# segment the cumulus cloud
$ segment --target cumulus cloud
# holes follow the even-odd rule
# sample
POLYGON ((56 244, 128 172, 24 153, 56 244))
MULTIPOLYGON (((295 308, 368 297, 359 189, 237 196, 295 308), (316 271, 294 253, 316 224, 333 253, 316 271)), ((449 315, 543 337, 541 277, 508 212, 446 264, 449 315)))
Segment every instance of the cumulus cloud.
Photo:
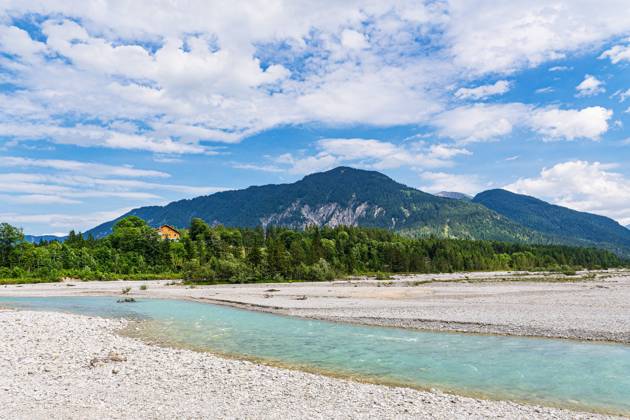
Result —
POLYGON ((527 113, 528 109, 526 105, 514 103, 516 104, 476 104, 468 106, 458 107, 438 115, 434 122, 438 129, 438 133, 442 136, 452 138, 460 141, 467 142, 485 141, 507 135, 511 133, 515 125, 517 125, 527 113))
POLYGON ((510 83, 506 80, 499 80, 493 84, 487 85, 482 85, 472 88, 460 88, 455 92, 455 96, 459 99, 483 99, 491 96, 504 94, 509 91, 510 87, 510 83))
POLYGON ((568 53, 591 47, 618 34, 625 34, 630 26, 630 15, 618 12, 628 6, 624 0, 612 0, 597 2, 577 2, 569 0, 516 0, 508 2, 498 2, 489 0, 473 1, 457 0, 449 3, 448 9, 449 19, 445 36, 451 41, 451 50, 457 63, 475 73, 508 73, 526 67, 534 67, 546 61, 564 58, 568 53))
POLYGON ((403 54, 423 46, 408 33, 429 30, 441 21, 439 6, 411 4, 386 5, 376 1, 340 3, 328 2, 307 5, 292 2, 258 5, 248 1, 227 7, 202 1, 188 2, 185 12, 176 3, 146 4, 142 0, 131 5, 117 2, 104 3, 97 13, 93 7, 65 2, 45 3, 25 1, 7 3, 0 28, 0 48, 12 56, 0 57, 1 64, 16 71, 11 81, 22 88, 10 100, 23 102, 23 107, 5 107, 6 115, 0 115, 3 136, 19 139, 38 137, 59 143, 146 151, 163 154, 205 153, 208 149, 202 142, 237 142, 251 134, 279 125, 315 121, 385 125, 423 122, 440 107, 439 95, 432 91, 434 84, 454 75, 447 64, 426 57, 403 54), (44 37, 36 41, 25 31, 9 23, 14 18, 28 19, 34 13, 43 18, 32 22, 44 37), (103 122, 102 126, 86 127, 66 123, 67 117, 76 115, 103 122), (122 133, 115 126, 128 119, 143 121, 141 126, 122 133), (145 13, 149 8, 161 13, 145 13))
MULTIPOLYGON (((20 88, 10 95, 0 95, 0 120, 3 136, 20 140, 37 135, 51 142, 173 154, 208 153, 207 142, 234 142, 271 127, 309 122, 382 125, 423 124, 448 107, 447 86, 469 84, 478 76, 505 74, 561 57, 627 31, 630 17, 617 11, 625 6, 624 0, 609 0, 593 5, 565 0, 516 1, 498 5, 495 1, 411 2, 383 2, 374 0, 307 3, 299 1, 241 2, 226 7, 222 2, 194 0, 187 3, 185 11, 178 2, 112 1, 93 6, 91 2, 11 0, 5 2, 0 17, 0 64, 9 71, 1 77, 20 88), (30 19, 39 36, 32 36, 15 21, 30 19), (93 128, 67 122, 79 114, 86 121, 100 121, 93 128), (143 123, 123 132, 118 126, 129 119, 143 123)), ((501 79, 493 84, 460 89, 455 94, 463 99, 480 99, 507 92, 509 83, 501 79)), ((616 51, 603 54, 617 61, 616 51)), ((504 119, 498 132, 509 130, 504 119)))
POLYGON ((617 220, 624 225, 630 224, 630 180, 617 171, 619 165, 575 160, 557 164, 549 168, 543 168, 538 176, 529 178, 522 178, 513 183, 506 186, 505 188, 514 192, 538 197, 556 204, 582 211, 590 212, 607 216, 617 220))
POLYGON ((434 122, 441 136, 452 138, 462 142, 472 142, 493 140, 511 134, 515 128, 519 127, 529 129, 541 135, 547 140, 572 140, 580 138, 599 140, 603 134, 607 132, 609 127, 608 122, 614 112, 605 108, 597 106, 580 109, 562 109, 554 107, 545 107, 539 108, 519 103, 509 103, 507 104, 477 104, 455 108, 438 115, 434 122))
POLYGON ((612 111, 599 106, 582 108, 581 110, 564 110, 556 108, 547 108, 534 110, 531 114, 529 123, 530 127, 548 139, 558 139, 573 140, 579 138, 584 138, 594 140, 599 140, 601 136, 608 130, 609 126, 608 121, 613 115, 612 111))
POLYGON ((354 30, 346 29, 341 32, 341 43, 344 47, 352 49, 364 49, 369 47, 369 43, 366 38, 363 34, 354 30))
POLYGON ((626 44, 622 44, 616 45, 605 51, 601 54, 599 58, 602 59, 608 58, 613 64, 617 64, 623 61, 630 61, 630 39, 628 39, 626 44))
POLYGON ((586 74, 582 82, 576 86, 577 96, 583 97, 592 96, 605 92, 604 84, 605 83, 598 79, 594 76, 586 74))

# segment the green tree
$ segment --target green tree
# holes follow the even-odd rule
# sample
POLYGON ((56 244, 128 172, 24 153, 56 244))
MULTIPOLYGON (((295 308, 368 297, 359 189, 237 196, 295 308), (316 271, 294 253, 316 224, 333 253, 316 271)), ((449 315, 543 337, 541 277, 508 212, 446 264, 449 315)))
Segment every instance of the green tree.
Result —
POLYGON ((0 223, 0 264, 3 266, 7 266, 9 262, 9 258, 11 253, 15 246, 24 240, 24 236, 22 230, 15 227, 7 223, 0 223))

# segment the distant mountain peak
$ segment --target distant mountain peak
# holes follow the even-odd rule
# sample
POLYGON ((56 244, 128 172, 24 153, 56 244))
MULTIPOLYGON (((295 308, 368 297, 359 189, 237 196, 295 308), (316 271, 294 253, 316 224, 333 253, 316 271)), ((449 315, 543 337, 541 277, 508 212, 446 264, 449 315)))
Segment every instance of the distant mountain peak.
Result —
POLYGON ((459 200, 464 200, 468 201, 472 200, 473 197, 467 194, 458 192, 442 191, 435 194, 435 195, 439 197, 452 199, 459 200))

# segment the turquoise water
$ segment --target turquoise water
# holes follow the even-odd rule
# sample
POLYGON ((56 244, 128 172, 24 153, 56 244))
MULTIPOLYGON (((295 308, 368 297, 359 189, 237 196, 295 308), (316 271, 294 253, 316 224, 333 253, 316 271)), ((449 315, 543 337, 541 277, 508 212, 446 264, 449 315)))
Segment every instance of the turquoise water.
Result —
POLYGON ((466 394, 626 414, 630 414, 630 346, 560 340, 412 331, 392 328, 369 327, 296 318, 186 301, 148 299, 132 304, 118 304, 113 297, 57 297, 53 298, 0 298, 0 304, 43 310, 51 310, 110 317, 124 317, 151 321, 145 331, 150 339, 248 358, 253 358, 342 375, 359 376, 374 381, 422 387, 432 387, 466 394))

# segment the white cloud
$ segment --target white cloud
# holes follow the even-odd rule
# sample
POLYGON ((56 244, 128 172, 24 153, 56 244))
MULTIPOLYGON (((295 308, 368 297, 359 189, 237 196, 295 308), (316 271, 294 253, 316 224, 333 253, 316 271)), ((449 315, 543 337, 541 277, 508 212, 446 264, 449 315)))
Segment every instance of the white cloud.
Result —
POLYGON ((607 216, 617 220, 624 225, 630 224, 630 180, 615 170, 619 165, 575 160, 557 164, 549 168, 544 168, 537 177, 523 178, 505 187, 513 192, 535 196, 559 205, 582 211, 590 212, 607 216))
POLYGON ((511 72, 526 67, 533 67, 547 61, 560 59, 566 57, 568 53, 594 47, 617 34, 625 34, 630 26, 630 14, 618 12, 627 8, 627 2, 623 0, 611 0, 594 2, 565 0, 514 0, 509 2, 456 0, 449 3, 446 37, 451 43, 451 50, 456 63, 475 73, 511 72))
POLYGON ((356 138, 322 139, 316 143, 317 153, 310 155, 296 155, 288 153, 272 158, 272 164, 233 164, 234 168, 257 170, 269 172, 286 172, 294 174, 305 174, 330 169, 336 166, 347 164, 359 167, 380 170, 407 167, 415 169, 422 168, 449 167, 453 164, 452 160, 458 156, 472 154, 467 149, 445 144, 431 144, 421 141, 399 145, 381 140, 356 138))
POLYGON ((74 229, 78 231, 85 231, 98 225, 116 218, 132 209, 128 207, 107 211, 101 211, 85 213, 35 213, 31 214, 17 213, 0 213, 0 220, 20 227, 26 225, 32 226, 37 232, 29 231, 25 233, 32 234, 55 234, 59 236, 66 234, 69 230, 74 229), (59 229, 54 233, 50 232, 53 229, 59 229), (66 233, 56 233, 59 231, 66 233))
POLYGON ((598 140, 609 128, 608 120, 612 117, 612 111, 599 106, 589 107, 577 110, 573 109, 566 110, 554 107, 538 108, 518 103, 508 104, 477 104, 455 108, 439 115, 434 122, 441 136, 448 137, 464 142, 488 141, 511 134, 515 128, 519 127, 528 129, 544 136, 545 140, 555 140, 559 139, 572 140, 579 138, 598 140))
POLYGON ((510 83, 506 80, 500 80, 490 85, 483 85, 472 88, 460 88, 455 92, 455 96, 459 99, 483 99, 491 96, 504 94, 509 91, 510 87, 510 83))
POLYGON ((598 140, 609 128, 608 121, 612 116, 612 111, 602 107, 595 106, 581 109, 582 110, 565 110, 554 108, 547 108, 534 110, 531 114, 529 125, 536 131, 549 139, 560 139, 573 140, 579 138, 584 138, 594 140, 598 140))
POLYGON ((551 72, 561 72, 568 71, 572 70, 572 67, 566 66, 554 66, 548 69, 551 72))
POLYGON ((16 95, 26 104, 20 123, 16 125, 14 115, 20 108, 6 107, 7 116, 0 115, 1 133, 18 141, 39 134, 48 141, 92 147, 120 148, 166 154, 206 153, 209 149, 199 141, 236 142, 249 135, 277 125, 318 121, 335 123, 402 124, 423 122, 440 106, 439 94, 432 92, 435 81, 449 77, 448 65, 430 59, 402 53, 417 48, 416 40, 407 36, 410 32, 426 30, 440 21, 434 7, 403 3, 388 5, 376 1, 340 3, 324 2, 317 5, 290 2, 273 5, 245 2, 227 7, 202 1, 190 1, 184 10, 175 3, 147 4, 139 0, 131 6, 114 2, 104 3, 98 10, 66 2, 45 3, 23 1, 6 4, 5 13, 18 17, 34 13, 44 17, 40 27, 47 40, 36 42, 25 31, 13 26, 0 26, 0 39, 8 52, 18 49, 26 54, 18 60, 4 59, 2 64, 16 68, 14 81, 25 89, 16 95), (104 127, 65 126, 64 115, 79 115, 103 121, 104 127), (142 120, 146 127, 124 131, 118 128, 120 122, 129 119, 142 120), (296 68, 289 68, 292 61, 302 63, 296 68), (372 21, 368 29, 364 28, 364 21, 372 21))
MULTIPOLYGON (((601 54, 599 58, 602 59, 609 58, 613 64, 617 64, 623 61, 630 61, 630 43, 623 45, 616 45, 607 50, 601 54)), ((630 38, 628 41, 630 42, 630 38)))
POLYGON ((13 195, 5 194, 0 194, 0 200, 6 203, 19 204, 33 205, 56 204, 80 204, 80 201, 56 195, 38 194, 13 195))
POLYGON ((346 29, 341 32, 341 44, 345 47, 351 49, 364 49, 369 47, 369 43, 363 34, 354 30, 346 29))
POLYGON ((619 97, 619 102, 622 103, 627 99, 630 97, 630 89, 626 89, 628 90, 619 90, 614 93, 610 98, 619 97))
POLYGON ((79 125, 72 127, 63 127, 47 124, 20 124, 13 122, 4 123, 0 122, 0 136, 5 136, 13 139, 13 142, 21 142, 31 140, 42 140, 49 139, 59 144, 70 144, 85 147, 102 147, 114 149, 133 150, 143 150, 163 154, 214 154, 215 152, 193 142, 175 141, 169 138, 156 138, 147 136, 143 134, 130 134, 94 125, 79 125))
POLYGON ((161 171, 137 169, 131 166, 117 166, 69 160, 41 159, 34 159, 18 157, 0 156, 0 167, 17 167, 26 168, 30 167, 47 168, 63 171, 83 173, 88 173, 94 176, 145 177, 152 177, 165 178, 170 176, 169 174, 161 171))
POLYGON ((527 114, 528 110, 527 106, 520 104, 499 104, 495 105, 481 104, 476 104, 468 106, 458 107, 438 115, 434 122, 438 129, 438 133, 442 136, 456 139, 460 141, 467 142, 485 141, 510 134, 515 126, 522 120, 523 116, 527 114))
MULTIPOLYGON (((293 174, 301 174, 301 175, 328 170, 334 168, 342 163, 338 157, 323 152, 312 156, 295 156, 289 153, 281 155, 274 159, 278 169, 293 174)), ((267 171, 267 169, 262 169, 267 171)))
POLYGON ((464 193, 470 195, 475 195, 482 190, 487 189, 488 185, 483 183, 477 175, 470 175, 456 174, 441 172, 431 172, 429 171, 420 173, 420 178, 427 183, 421 185, 419 189, 429 192, 434 193, 443 191, 458 192, 464 193))
POLYGON ((593 96, 605 92, 604 84, 605 83, 598 79, 594 76, 586 74, 584 79, 581 83, 576 86, 577 96, 584 97, 589 96, 593 96))
POLYGON ((118 203, 122 200, 133 202, 134 206, 163 204, 173 199, 203 195, 223 190, 221 187, 193 186, 161 182, 171 175, 161 171, 141 169, 126 165, 118 166, 72 160, 37 159, 7 156, 1 156, 0 167, 4 172, 0 172, 0 200, 3 204, 0 220, 28 223, 30 233, 42 233, 49 232, 51 228, 71 227, 84 229, 95 225, 93 218, 81 219, 81 215, 71 216, 82 209, 107 208, 112 203, 118 203), (28 208, 33 210, 39 214, 29 216, 23 211, 28 208), (20 169, 28 172, 5 172, 20 169), (145 181, 147 177, 153 181, 145 181))
MULTIPOLYGON (((51 142, 175 154, 208 153, 206 142, 233 142, 271 127, 317 121, 332 124, 371 124, 376 125, 425 124, 446 107, 448 86, 474 82, 476 75, 504 74, 559 58, 628 31, 630 17, 622 12, 625 0, 608 0, 594 4, 564 0, 519 0, 503 4, 488 0, 416 3, 412 1, 383 2, 374 0, 304 2, 300 1, 240 2, 227 7, 219 1, 191 0, 184 10, 178 2, 112 1, 93 7, 90 2, 7 0, 0 14, 0 49, 14 57, 0 56, 1 64, 12 71, 3 76, 21 89, 0 100, 0 119, 3 135, 19 140, 37 133, 51 142), (13 18, 26 18, 40 15, 45 41, 34 40, 23 30, 9 24, 13 18), (104 127, 66 126, 64 117, 77 115, 102 122, 104 127), (143 121, 143 128, 120 129, 120 123, 131 120, 143 121)), ((461 98, 481 98, 507 91, 506 81, 500 80, 495 84, 458 90, 461 98)))
POLYGON ((285 170, 275 165, 271 164, 262 164, 242 163, 234 162, 231 166, 236 169, 251 170, 266 172, 276 173, 280 173, 285 172, 285 170))
POLYGON ((543 94, 550 93, 554 92, 554 88, 550 87, 545 87, 534 90, 536 91, 534 92, 538 94, 543 94))
POLYGON ((0 49, 9 53, 17 55, 25 59, 32 59, 33 55, 45 51, 45 44, 32 40, 27 32, 14 26, 0 26, 0 49))

